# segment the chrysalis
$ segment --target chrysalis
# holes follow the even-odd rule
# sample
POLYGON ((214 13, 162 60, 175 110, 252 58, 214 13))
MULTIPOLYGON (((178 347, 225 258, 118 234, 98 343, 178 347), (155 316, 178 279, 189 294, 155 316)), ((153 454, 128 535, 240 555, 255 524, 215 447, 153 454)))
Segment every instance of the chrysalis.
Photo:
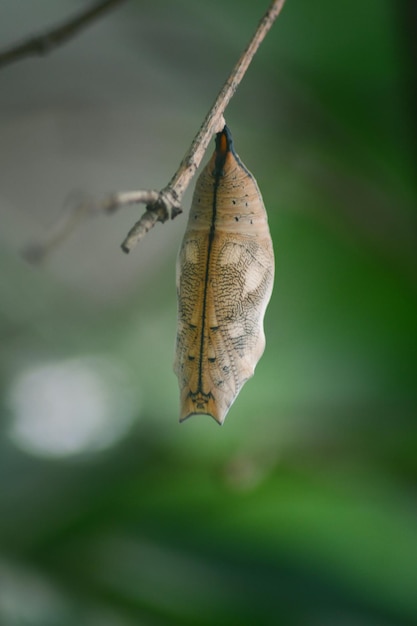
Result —
POLYGON ((222 424, 231 405, 245 382, 253 375, 255 367, 264 350, 265 342, 263 323, 264 314, 271 295, 274 275, 274 255, 263 200, 255 179, 235 153, 229 128, 225 127, 216 137, 216 148, 214 154, 197 181, 187 227, 177 260, 178 328, 174 370, 178 377, 181 397, 180 422, 195 414, 207 414, 222 424))

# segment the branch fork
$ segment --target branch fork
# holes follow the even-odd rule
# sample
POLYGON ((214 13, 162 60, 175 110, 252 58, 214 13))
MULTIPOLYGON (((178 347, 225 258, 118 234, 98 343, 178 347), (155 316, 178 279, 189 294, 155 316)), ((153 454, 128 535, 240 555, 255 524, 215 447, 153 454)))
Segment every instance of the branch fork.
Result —
MULTIPOLYGON (((183 212, 177 194, 174 189, 168 186, 159 192, 155 190, 132 192, 132 198, 135 197, 133 203, 142 203, 146 204, 146 210, 137 223, 132 227, 121 246, 123 251, 127 253, 154 227, 157 222, 165 223, 169 218, 173 219, 183 212)), ((112 204, 109 208, 110 213, 116 210, 126 203, 120 200, 120 194, 113 197, 112 204)))
POLYGON ((81 216, 90 213, 103 212, 112 213, 127 205, 136 204, 145 204, 146 211, 130 231, 121 246, 124 252, 128 253, 158 222, 165 223, 169 218, 173 219, 182 212, 181 203, 183 195, 196 172, 202 160, 213 134, 222 130, 225 124, 224 112, 261 43, 282 10, 285 0, 273 0, 260 22, 252 38, 219 93, 189 149, 182 160, 178 169, 167 186, 159 190, 142 190, 118 193, 108 196, 100 203, 85 202, 74 209, 73 214, 56 230, 55 235, 42 245, 36 247, 39 256, 44 256, 67 236, 81 216))

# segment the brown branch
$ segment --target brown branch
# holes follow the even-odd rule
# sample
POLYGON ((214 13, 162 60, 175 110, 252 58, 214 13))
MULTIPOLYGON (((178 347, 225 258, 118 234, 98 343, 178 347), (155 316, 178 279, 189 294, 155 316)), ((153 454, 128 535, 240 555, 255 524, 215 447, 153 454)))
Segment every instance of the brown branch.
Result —
POLYGON ((173 220, 181 211, 181 200, 184 193, 200 164, 213 133, 219 131, 224 125, 223 115, 226 108, 242 79, 260 45, 276 19, 282 10, 285 0, 274 0, 260 22, 251 40, 239 59, 218 95, 178 169, 167 186, 159 192, 157 201, 153 204, 148 204, 146 212, 131 230, 122 244, 122 249, 127 253, 136 245, 149 229, 142 228, 142 220, 149 221, 149 212, 156 214, 152 226, 158 221, 165 222, 169 215, 173 220), (163 219, 158 216, 162 213, 163 219))
MULTIPOLYGON (((79 199, 76 204, 73 198, 69 197, 66 203, 68 208, 64 215, 57 221, 49 231, 44 241, 29 244, 21 251, 25 259, 32 263, 38 263, 42 261, 70 235, 88 216, 105 213, 112 213, 121 207, 139 203, 146 204, 153 204, 158 200, 159 192, 150 190, 139 190, 141 191, 123 192, 110 194, 99 203, 95 202, 88 197, 84 197, 81 201, 79 199)), ((144 220, 146 224, 150 220, 144 220)), ((157 211, 153 212, 158 216, 157 211)), ((148 227, 149 230, 154 224, 148 227)))
MULTIPOLYGON (((213 134, 221 130, 225 123, 223 115, 226 108, 242 79, 249 65, 263 40, 283 8, 285 0, 274 0, 260 22, 252 38, 219 93, 189 149, 182 160, 178 169, 166 187, 159 191, 155 190, 142 190, 115 194, 106 198, 100 203, 85 203, 74 211, 77 215, 80 211, 84 215, 101 211, 112 212, 132 203, 142 203, 146 205, 146 211, 130 231, 121 246, 124 252, 128 253, 146 234, 157 222, 164 223, 169 218, 173 219, 182 212, 181 201, 185 191, 199 166, 213 134)), ((61 240, 61 236, 56 234, 52 241, 48 241, 42 246, 36 246, 38 259, 42 258, 61 240)), ((61 230, 66 234, 73 228, 69 218, 61 230)))
POLYGON ((283 7, 285 0, 274 0, 260 22, 251 40, 239 59, 228 78, 224 84, 185 156, 182 161, 178 170, 173 177, 166 189, 174 189, 181 198, 199 166, 214 132, 221 130, 224 125, 222 118, 226 108, 237 89, 260 45, 283 7))
POLYGON ((11 46, 0 52, 0 68, 30 56, 43 56, 73 37, 82 29, 88 26, 99 18, 108 11, 125 1, 126 0, 99 0, 93 4, 90 8, 83 11, 63 24, 40 35, 34 36, 20 43, 11 46))

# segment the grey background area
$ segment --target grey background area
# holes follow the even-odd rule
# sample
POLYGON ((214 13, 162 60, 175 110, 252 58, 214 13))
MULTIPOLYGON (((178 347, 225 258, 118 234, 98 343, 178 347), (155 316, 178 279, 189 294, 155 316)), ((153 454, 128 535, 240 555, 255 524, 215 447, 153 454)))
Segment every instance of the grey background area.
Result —
MULTIPOLYGON (((192 198, 193 182, 184 199, 184 214, 171 223, 157 226, 129 256, 119 246, 143 208, 131 207, 115 215, 90 218, 39 267, 29 266, 20 253, 26 244, 43 238, 58 218, 81 197, 100 198, 111 191, 164 187, 171 178, 222 84, 246 44, 267 4, 248 0, 129 0, 48 56, 23 60, 0 70, 0 626, 252 625, 319 626, 410 626, 417 622, 416 421, 417 298, 415 68, 413 2, 390 0, 288 0, 225 114, 239 156, 257 179, 267 209, 276 258, 275 288, 265 317, 266 349, 253 377, 239 394, 221 429, 206 415, 178 425, 178 385, 172 370, 176 327, 175 261, 192 198)), ((0 48, 49 28, 88 5, 82 0, 3 0, 0 4, 0 48)))

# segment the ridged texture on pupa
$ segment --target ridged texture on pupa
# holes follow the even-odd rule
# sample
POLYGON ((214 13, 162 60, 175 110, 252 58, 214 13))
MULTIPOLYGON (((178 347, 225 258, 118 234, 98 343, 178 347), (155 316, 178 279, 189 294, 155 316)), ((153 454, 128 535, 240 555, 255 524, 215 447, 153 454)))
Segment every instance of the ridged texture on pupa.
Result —
POLYGON ((222 425, 230 407, 245 382, 253 375, 255 367, 264 350, 265 342, 263 327, 264 314, 272 292, 274 269, 273 249, 267 221, 267 216, 260 191, 254 178, 234 152, 230 132, 226 126, 216 137, 216 151, 197 181, 187 227, 179 253, 177 267, 178 321, 176 354, 174 369, 178 377, 180 392, 180 422, 193 414, 208 414, 222 425))

